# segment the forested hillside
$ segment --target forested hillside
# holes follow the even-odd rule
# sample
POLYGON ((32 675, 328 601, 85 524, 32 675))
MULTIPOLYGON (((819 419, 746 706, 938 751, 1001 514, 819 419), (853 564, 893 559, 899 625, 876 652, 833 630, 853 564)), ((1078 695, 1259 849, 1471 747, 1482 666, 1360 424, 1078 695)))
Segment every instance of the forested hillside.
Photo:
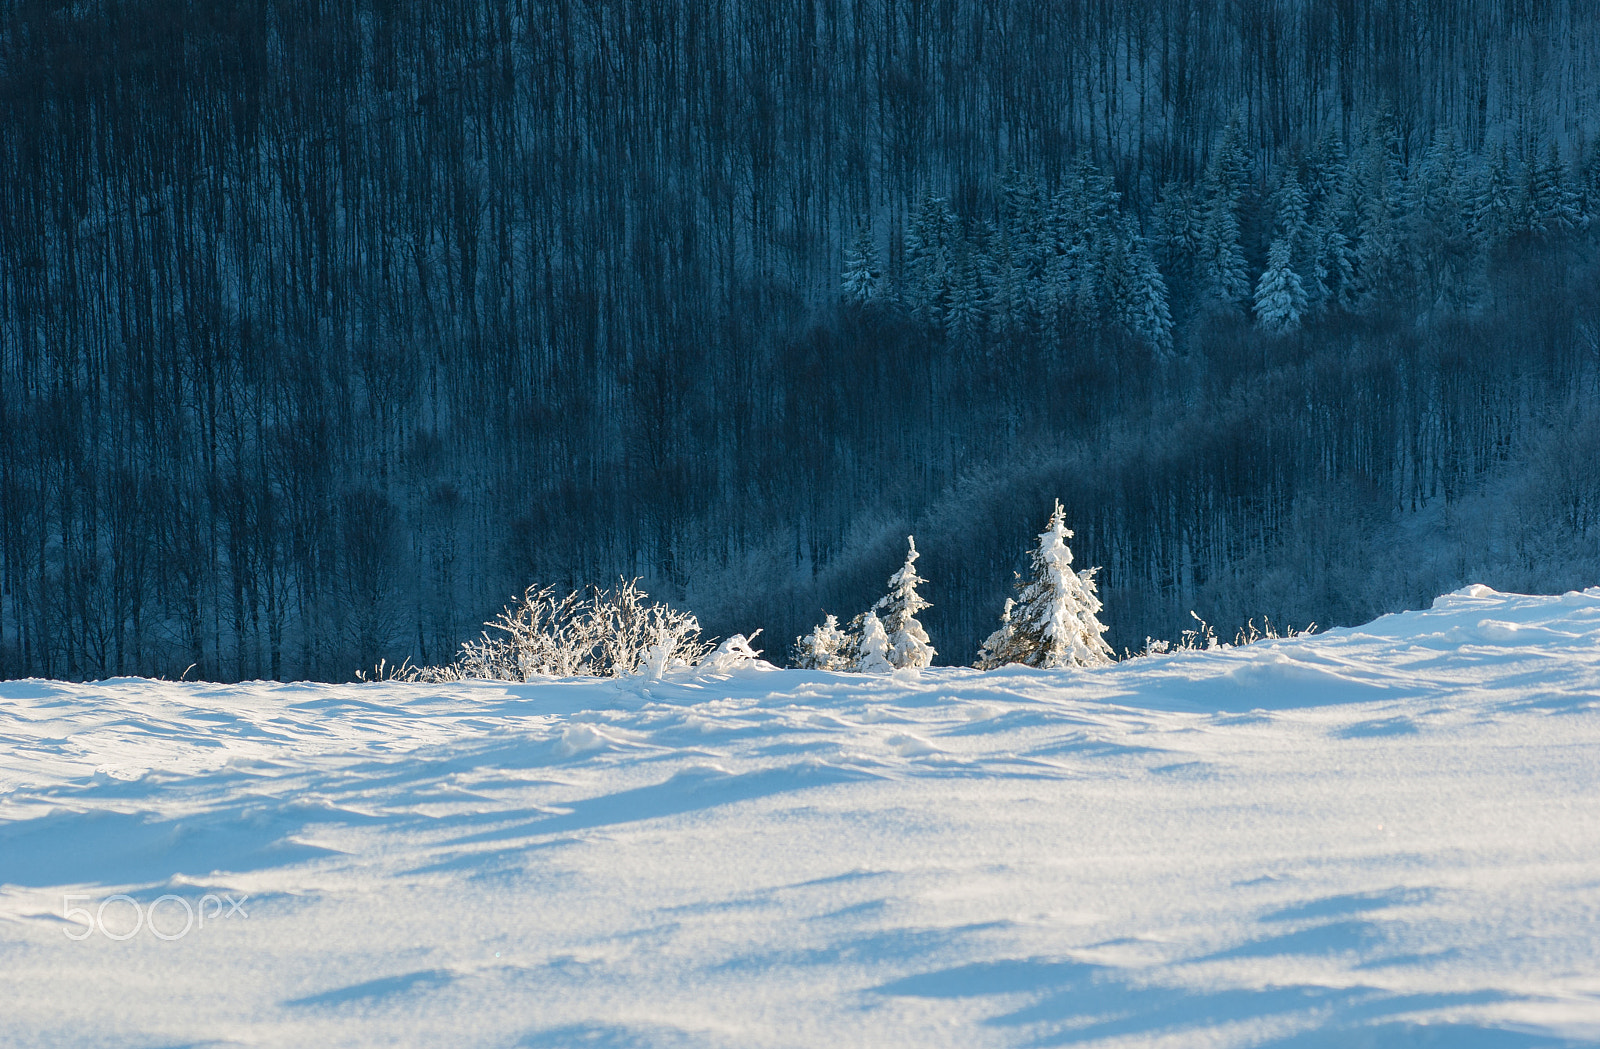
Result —
POLYGON ((0 0, 0 676, 346 677, 382 657, 438 663, 529 582, 569 587, 639 575, 651 593, 694 609, 713 635, 760 628, 773 655, 828 611, 847 617, 876 599, 914 531, 932 608, 921 614, 943 662, 970 662, 1055 498, 1065 503, 1078 565, 1098 565, 1110 641, 1119 651, 1188 627, 1192 608, 1229 634, 1251 616, 1347 624, 1478 580, 1508 590, 1594 585, 1600 571, 1600 4, 1122 0, 1069 3, 474 0, 444 5, 0 0))

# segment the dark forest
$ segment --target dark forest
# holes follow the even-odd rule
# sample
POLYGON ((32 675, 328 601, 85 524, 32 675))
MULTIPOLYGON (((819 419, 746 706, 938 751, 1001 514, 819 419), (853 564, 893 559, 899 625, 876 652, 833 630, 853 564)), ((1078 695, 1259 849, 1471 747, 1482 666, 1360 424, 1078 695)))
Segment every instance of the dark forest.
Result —
POLYGON ((1246 623, 1353 625, 1468 583, 1547 592, 1600 584, 1600 12, 1593 3, 1097 0, 1078 2, 468 0, 453 4, 0 0, 0 677, 348 678, 379 661, 442 662, 527 584, 572 588, 632 578, 722 635, 762 628, 770 658, 829 611, 846 619, 875 600, 915 532, 938 662, 971 663, 1055 498, 1066 506, 1078 565, 1098 565, 1109 640, 1119 653, 1192 627, 1191 609, 1227 636, 1246 623))

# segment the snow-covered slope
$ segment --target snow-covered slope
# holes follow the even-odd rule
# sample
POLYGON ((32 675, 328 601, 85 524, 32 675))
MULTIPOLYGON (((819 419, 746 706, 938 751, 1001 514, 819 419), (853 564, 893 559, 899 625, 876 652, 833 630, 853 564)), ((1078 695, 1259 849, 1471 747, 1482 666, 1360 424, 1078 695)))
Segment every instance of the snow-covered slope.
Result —
POLYGON ((661 681, 425 686, 0 682, 0 1044, 31 1046, 1048 1046, 1533 1046, 1600 1043, 1600 590, 1532 598, 1473 588, 1355 630, 1073 672, 933 670, 876 677, 762 669, 661 681))

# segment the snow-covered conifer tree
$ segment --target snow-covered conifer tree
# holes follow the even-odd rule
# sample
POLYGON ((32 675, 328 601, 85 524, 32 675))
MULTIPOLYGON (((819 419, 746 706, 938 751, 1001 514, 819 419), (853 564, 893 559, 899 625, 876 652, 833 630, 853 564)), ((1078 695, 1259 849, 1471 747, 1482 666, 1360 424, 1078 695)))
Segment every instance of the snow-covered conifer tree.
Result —
POLYGON ((1519 231, 1520 220, 1518 202, 1520 195, 1511 174, 1509 155, 1503 143, 1491 157, 1486 175, 1477 197, 1474 210, 1474 226, 1485 247, 1497 246, 1519 231))
POLYGON ((1544 162, 1529 164, 1531 174, 1529 191, 1530 225, 1534 230, 1554 235, 1568 232, 1579 227, 1580 213, 1577 195, 1568 187, 1564 168, 1556 144, 1551 141, 1544 162))
POLYGON ((1461 159, 1454 136, 1448 130, 1440 130, 1422 160, 1409 188, 1408 233, 1413 246, 1423 286, 1423 302, 1461 309, 1471 301, 1471 280, 1477 254, 1471 228, 1471 209, 1463 178, 1461 159))
POLYGON ((1600 139, 1597 139, 1591 147, 1588 158, 1582 166, 1577 180, 1579 204, 1583 222, 1586 224, 1600 222, 1600 139))
POLYGON ((1239 131, 1236 125, 1229 125, 1206 174, 1206 211, 1201 233, 1201 270, 1211 295, 1222 304, 1235 307, 1249 295, 1249 282, 1240 241, 1241 236, 1238 215, 1248 169, 1239 131))
POLYGON ((1296 247, 1306 235, 1308 226, 1309 206, 1307 195, 1295 173, 1291 170, 1282 173, 1279 184, 1271 199, 1275 236, 1287 239, 1296 247))
POLYGON ((1313 161, 1310 198, 1311 216, 1307 250, 1313 261, 1301 277, 1309 305, 1320 310, 1335 304, 1347 309, 1353 305, 1355 273, 1349 231, 1354 225, 1350 186, 1350 168, 1336 139, 1325 139, 1313 161))
POLYGON ((1202 232, 1202 250, 1201 263, 1209 291, 1218 302, 1234 307, 1246 296, 1249 287, 1245 262, 1240 243, 1240 231, 1234 207, 1219 199, 1214 199, 1210 205, 1202 232))
POLYGON ((842 280, 842 290, 846 301, 860 305, 876 301, 882 294, 882 274, 870 225, 863 223, 858 232, 856 239, 846 251, 842 280))
MULTIPOLYGON (((1319 250, 1320 244, 1312 223, 1310 198, 1294 169, 1280 173, 1279 184, 1272 197, 1275 238, 1288 241, 1291 267, 1301 287, 1299 316, 1308 316, 1327 300, 1327 271, 1319 250)), ((1257 294, 1262 289, 1258 279, 1257 294)))
POLYGON ((861 636, 856 646, 856 656, 853 669, 863 673, 891 673, 894 667, 890 659, 889 641, 882 622, 874 611, 868 611, 862 618, 861 636))
POLYGON ((1188 277, 1201 250, 1204 216, 1199 199, 1191 187, 1177 182, 1169 182, 1162 189, 1151 219, 1152 240, 1157 261, 1167 273, 1188 277))
POLYGON ((919 668, 929 666, 936 651, 931 645, 928 636, 915 614, 931 605, 917 593, 916 587, 927 581, 918 576, 914 564, 919 556, 914 543, 914 537, 908 536, 908 553, 903 566, 888 580, 889 592, 875 604, 874 609, 883 611, 881 623, 888 640, 888 658, 895 668, 919 668))
POLYGON ((1109 229, 1116 217, 1117 195, 1111 182, 1086 163, 1079 163, 1061 190, 1052 197, 1047 218, 1046 244, 1040 296, 1043 314, 1066 317, 1078 323, 1097 322, 1103 303, 1109 229))
POLYGON ((1288 332, 1297 328, 1306 310, 1307 302, 1301 281, 1292 264, 1291 241, 1281 236, 1271 246, 1268 265, 1258 281, 1254 298, 1257 323, 1269 331, 1288 332))
POLYGON ((1363 308, 1372 308, 1393 300, 1410 291, 1406 240, 1400 234, 1399 223, 1404 201, 1398 145, 1392 125, 1381 117, 1367 128, 1365 140, 1353 164, 1347 186, 1349 206, 1355 217, 1354 251, 1358 286, 1354 304, 1363 308))
POLYGON ((983 257, 984 269, 982 276, 986 285, 991 289, 988 301, 989 328, 997 333, 1022 329, 1028 310, 1028 297, 1026 287, 1026 276, 1018 248, 1008 226, 1000 229, 991 228, 989 237, 990 249, 983 257))
POLYGON ((945 331, 957 346, 968 346, 984 326, 984 299, 980 267, 970 248, 963 248, 953 260, 947 305, 944 316, 945 331))
POLYGON ((1137 233, 1123 233, 1108 253, 1105 269, 1106 292, 1111 312, 1124 328, 1163 355, 1172 351, 1172 323, 1166 283, 1137 233))
POLYGON ((959 236, 959 223, 947 200, 929 196, 920 206, 905 235, 905 279, 902 299, 915 316, 936 322, 941 319, 948 300, 954 249, 959 236))
POLYGON ((1072 570, 1072 553, 1065 540, 1074 534, 1065 527, 1063 510, 1059 500, 1032 556, 1032 569, 1028 582, 1018 581, 1019 594, 1015 604, 1009 604, 1001 628, 985 642, 979 665, 990 667, 1015 663, 1044 668, 1103 665, 1112 661, 1114 655, 1102 636, 1106 628, 1095 617, 1102 607, 1093 578, 1098 569, 1072 570))
POLYGON ((847 652, 848 639, 839 626, 836 615, 828 614, 822 624, 814 628, 813 632, 795 640, 793 660, 795 665, 803 669, 812 669, 836 671, 849 669, 851 661, 847 652))
POLYGON ((1336 198, 1345 176, 1347 163, 1343 142, 1336 128, 1330 126, 1307 159, 1307 176, 1305 184, 1309 205, 1314 213, 1336 198))

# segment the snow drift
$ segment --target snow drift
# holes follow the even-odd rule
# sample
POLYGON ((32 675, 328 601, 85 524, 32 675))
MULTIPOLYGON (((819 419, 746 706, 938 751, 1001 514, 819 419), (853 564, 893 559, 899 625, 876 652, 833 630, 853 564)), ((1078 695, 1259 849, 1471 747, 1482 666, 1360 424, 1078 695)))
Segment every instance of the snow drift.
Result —
POLYGON ((1600 1042, 1600 591, 1531 598, 1474 587, 1356 629, 1072 671, 931 669, 872 677, 739 664, 608 681, 355 685, 0 682, 0 1041, 13 1045, 976 1046, 1557 1046, 1600 1042))

